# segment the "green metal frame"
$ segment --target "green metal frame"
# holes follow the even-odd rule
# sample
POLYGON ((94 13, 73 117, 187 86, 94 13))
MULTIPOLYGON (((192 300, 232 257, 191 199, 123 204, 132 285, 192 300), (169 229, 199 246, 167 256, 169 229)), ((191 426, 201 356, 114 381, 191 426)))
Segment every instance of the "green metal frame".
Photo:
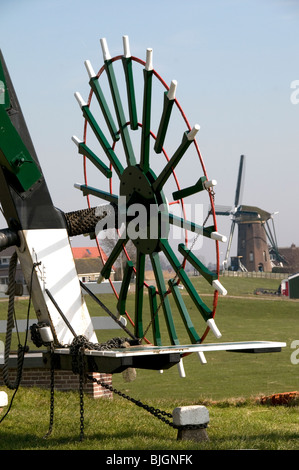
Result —
POLYGON ((4 105, 0 105, 0 120, 1 124, 0 133, 0 164, 8 170, 17 183, 16 189, 21 192, 25 192, 31 188, 41 177, 41 173, 38 167, 28 151, 16 129, 12 124, 7 114, 4 103, 4 105))

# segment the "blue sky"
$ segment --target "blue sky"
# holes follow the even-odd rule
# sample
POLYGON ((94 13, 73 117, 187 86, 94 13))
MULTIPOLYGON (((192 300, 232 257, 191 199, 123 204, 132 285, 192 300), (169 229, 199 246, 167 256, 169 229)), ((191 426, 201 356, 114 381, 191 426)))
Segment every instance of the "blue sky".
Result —
MULTIPOLYGON (((299 35, 299 2, 277 0, 214 0, 210 1, 192 0, 185 2, 174 0, 131 1, 73 0, 1 0, 1 18, 0 45, 11 75, 55 205, 66 211, 86 207, 83 198, 73 187, 73 183, 83 181, 81 162, 70 136, 82 133, 83 119, 73 95, 78 90, 87 98, 87 76, 83 62, 88 58, 98 70, 103 63, 99 39, 106 36, 111 56, 122 54, 122 35, 129 35, 132 55, 145 59, 146 48, 152 47, 154 51, 154 67, 168 84, 174 77, 178 82, 178 98, 191 124, 199 122, 201 127, 198 140, 209 177, 217 179, 216 203, 228 205, 233 203, 240 154, 246 154, 246 172, 243 203, 262 207, 270 212, 280 211, 275 217, 279 246, 299 245, 298 189, 299 151, 299 104, 291 103, 291 82, 299 79, 298 53, 299 35)), ((228 235, 230 222, 218 219, 218 230, 228 235)))

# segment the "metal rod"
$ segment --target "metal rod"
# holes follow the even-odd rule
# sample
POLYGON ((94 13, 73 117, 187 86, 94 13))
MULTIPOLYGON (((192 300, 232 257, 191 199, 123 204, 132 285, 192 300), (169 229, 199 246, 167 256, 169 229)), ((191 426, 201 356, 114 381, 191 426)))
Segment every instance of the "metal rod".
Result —
POLYGON ((48 289, 45 289, 45 291, 55 307, 70 330, 74 337, 77 337, 77 335, 67 319, 57 303, 52 295, 48 289))
POLYGON ((108 313, 111 318, 128 334, 131 338, 135 340, 137 339, 126 327, 106 306, 102 303, 98 297, 96 297, 94 293, 81 281, 80 280, 80 284, 83 289, 101 306, 106 313, 108 313))
POLYGON ((20 243, 19 237, 17 233, 17 232, 11 230, 7 228, 8 229, 2 229, 0 232, 0 251, 1 251, 11 246, 17 245, 17 247, 20 243))

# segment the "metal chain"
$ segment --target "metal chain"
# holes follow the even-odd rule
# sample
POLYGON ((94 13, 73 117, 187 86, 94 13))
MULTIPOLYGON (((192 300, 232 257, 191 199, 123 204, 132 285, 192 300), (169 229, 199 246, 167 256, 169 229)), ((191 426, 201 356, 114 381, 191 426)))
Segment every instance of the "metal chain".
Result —
POLYGON ((80 406, 80 441, 83 441, 84 437, 84 388, 83 390, 84 384, 84 350, 82 347, 79 352, 79 386, 80 406))
POLYGON ((54 418, 54 376, 55 372, 54 361, 54 352, 52 347, 51 352, 51 358, 50 383, 50 416, 49 427, 48 431, 44 437, 46 439, 52 433, 54 418))
POLYGON ((104 343, 93 343, 89 341, 84 335, 79 335, 74 338, 70 346, 70 353, 72 357, 72 369, 73 373, 79 375, 79 388, 80 410, 80 441, 84 440, 84 382, 86 377, 85 372, 84 352, 85 348, 91 350, 108 350, 112 348, 122 348, 126 344, 130 344, 130 339, 126 338, 122 338, 116 337, 111 339, 104 343))
MULTIPOLYGON (((118 347, 122 344, 124 344, 124 339, 120 338, 114 338, 106 343, 97 344, 91 343, 83 336, 81 336, 74 339, 70 349, 73 357, 72 369, 75 374, 79 374, 79 386, 80 408, 80 441, 83 441, 84 437, 84 383, 86 379, 91 381, 129 401, 148 412, 166 424, 175 429, 182 430, 202 429, 207 427, 207 423, 199 425, 190 425, 182 426, 176 425, 167 418, 172 418, 172 414, 149 405, 145 404, 114 388, 110 385, 99 380, 85 373, 84 350, 86 346, 90 349, 94 349, 97 347, 102 350, 114 348, 117 343, 118 347)), ((54 375, 55 371, 54 356, 54 350, 52 346, 51 351, 51 381, 50 388, 51 392, 50 399, 50 419, 48 432, 45 434, 44 438, 49 437, 52 432, 54 419, 54 375)))
POLYGON ((133 403, 137 406, 145 410, 166 424, 175 429, 180 430, 187 430, 203 429, 207 427, 207 423, 202 424, 198 425, 183 425, 185 426, 176 425, 171 421, 166 418, 172 418, 172 414, 149 405, 143 403, 139 400, 137 400, 114 388, 108 384, 101 381, 90 375, 86 375, 87 379, 114 393, 119 396, 133 403))

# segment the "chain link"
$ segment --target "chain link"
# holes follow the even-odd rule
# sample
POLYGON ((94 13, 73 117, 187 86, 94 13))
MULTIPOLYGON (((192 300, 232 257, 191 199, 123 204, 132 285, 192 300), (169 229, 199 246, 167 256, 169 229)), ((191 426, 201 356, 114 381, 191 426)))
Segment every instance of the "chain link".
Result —
POLYGON ((80 406, 80 441, 83 441, 84 437, 84 375, 85 377, 84 370, 84 351, 81 347, 81 349, 79 353, 79 386, 80 406))
MULTIPOLYGON (((80 441, 84 440, 84 386, 85 380, 89 380, 95 383, 121 397, 129 401, 148 412, 164 423, 177 430, 190 430, 203 429, 207 427, 208 423, 197 425, 187 425, 181 426, 175 424, 167 418, 172 418, 172 414, 144 403, 116 389, 110 385, 86 373, 85 371, 84 352, 86 346, 89 349, 108 350, 117 347, 124 347, 124 343, 128 340, 123 338, 113 338, 106 343, 91 343, 83 336, 79 336, 74 339, 70 348, 70 352, 72 356, 72 369, 74 373, 79 375, 80 418, 80 441)), ((51 380, 50 417, 49 428, 44 438, 46 438, 52 433, 54 418, 54 375, 55 371, 54 356, 54 352, 52 347, 51 352, 51 380)))
POLYGON ((92 376, 86 375, 87 379, 114 393, 119 396, 129 401, 148 412, 160 420, 164 423, 175 429, 180 430, 190 430, 203 429, 207 427, 207 423, 202 424, 198 425, 187 425, 181 426, 175 424, 167 418, 172 418, 172 414, 149 405, 143 403, 139 400, 137 400, 122 392, 114 388, 110 385, 99 380, 92 376))
POLYGON ((44 439, 48 438, 51 435, 53 427, 54 419, 54 376, 55 372, 54 361, 54 352, 52 347, 51 350, 51 359, 50 380, 50 415, 49 428, 47 433, 45 434, 44 439))
POLYGON ((104 343, 93 343, 89 341, 84 335, 79 335, 74 338, 70 346, 70 353, 72 357, 72 369, 73 373, 79 375, 79 388, 80 410, 80 441, 83 441, 84 437, 84 384, 86 377, 85 371, 84 352, 85 349, 94 350, 108 350, 114 348, 120 348, 124 347, 129 344, 130 344, 131 340, 127 338, 122 338, 116 337, 111 339, 104 343))
MULTIPOLYGON (((176 425, 167 418, 172 418, 172 414, 155 407, 145 404, 116 389, 110 385, 92 376, 85 373, 84 350, 86 337, 77 337, 73 342, 71 351, 73 357, 72 364, 74 373, 79 375, 79 387, 80 409, 80 441, 83 441, 84 437, 84 385, 85 379, 95 383, 121 397, 129 401, 148 412, 158 419, 162 422, 177 430, 189 430, 202 429, 206 428, 208 423, 197 425, 188 425, 182 426, 176 425)), ((44 437, 46 440, 51 434, 53 429, 54 417, 54 391, 55 357, 53 348, 51 348, 51 363, 50 406, 50 413, 49 428, 44 437)), ((114 338, 107 343, 95 345, 91 342, 88 347, 97 346, 102 349, 110 349, 117 344, 123 344, 124 339, 118 338, 114 338)))

